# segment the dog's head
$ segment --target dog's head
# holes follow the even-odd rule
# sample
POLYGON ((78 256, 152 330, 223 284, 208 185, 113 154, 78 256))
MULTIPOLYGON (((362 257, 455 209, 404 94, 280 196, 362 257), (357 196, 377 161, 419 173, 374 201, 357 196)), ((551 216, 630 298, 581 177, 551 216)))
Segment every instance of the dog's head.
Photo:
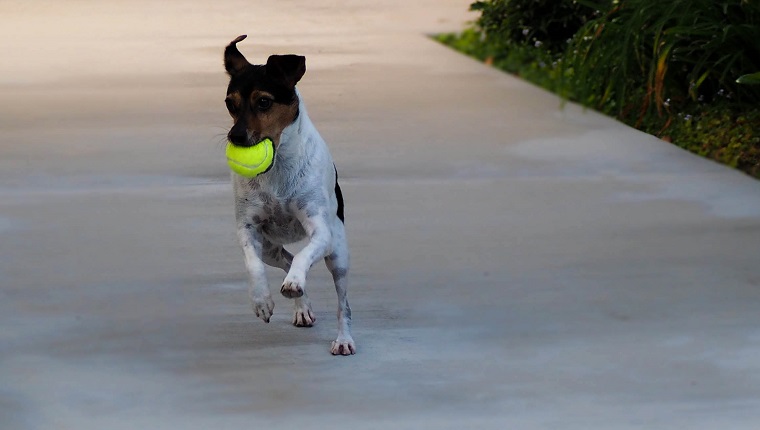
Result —
POLYGON ((247 37, 243 34, 234 40, 225 48, 224 65, 230 77, 225 103, 234 123, 228 134, 229 141, 240 146, 251 146, 266 138, 271 138, 276 149, 279 145, 282 131, 298 117, 298 98, 294 87, 306 72, 305 57, 294 55, 271 55, 265 65, 251 65, 237 48, 236 44, 247 37))

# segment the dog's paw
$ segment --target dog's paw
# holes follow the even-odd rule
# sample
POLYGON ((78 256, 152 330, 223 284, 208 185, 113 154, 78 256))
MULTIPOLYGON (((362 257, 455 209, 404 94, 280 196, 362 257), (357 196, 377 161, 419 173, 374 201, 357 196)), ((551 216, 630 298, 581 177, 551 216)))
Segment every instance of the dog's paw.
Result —
POLYGON ((265 296, 260 298, 254 298, 252 301, 252 307, 257 317, 261 318, 261 319, 267 323, 269 323, 272 315, 275 304, 270 295, 265 296))
POLYGON ((295 298, 303 296, 304 292, 303 288, 305 281, 303 277, 293 275, 289 273, 286 277, 281 288, 281 294, 288 298, 295 298))
POLYGON ((334 355, 352 355, 356 353, 356 348, 355 344, 353 340, 350 336, 339 336, 336 340, 332 342, 331 349, 331 353, 334 355))
POLYGON ((299 307, 297 307, 294 313, 293 324, 298 327, 309 327, 313 326, 316 321, 315 316, 309 304, 303 304, 299 307))

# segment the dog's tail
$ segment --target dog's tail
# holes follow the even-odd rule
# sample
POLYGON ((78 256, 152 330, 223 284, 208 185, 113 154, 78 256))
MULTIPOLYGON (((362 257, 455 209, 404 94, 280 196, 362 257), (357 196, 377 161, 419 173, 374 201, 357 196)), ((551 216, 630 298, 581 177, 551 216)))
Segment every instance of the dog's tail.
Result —
POLYGON ((334 164, 335 173, 336 177, 335 186, 335 193, 338 205, 337 211, 337 215, 341 222, 345 223, 344 218, 344 203, 342 193, 340 187, 338 183, 338 175, 337 168, 334 164))

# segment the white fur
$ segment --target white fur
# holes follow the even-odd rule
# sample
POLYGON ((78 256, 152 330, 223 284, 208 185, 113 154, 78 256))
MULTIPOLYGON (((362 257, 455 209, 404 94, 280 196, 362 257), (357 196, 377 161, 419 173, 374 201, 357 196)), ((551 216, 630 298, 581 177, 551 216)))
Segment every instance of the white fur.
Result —
POLYGON ((335 193, 336 176, 332 158, 327 146, 309 118, 299 93, 299 114, 297 119, 283 130, 272 167, 269 171, 254 178, 246 178, 232 173, 238 236, 244 253, 246 267, 250 276, 250 295, 254 311, 259 318, 269 323, 274 307, 265 272, 265 264, 287 271, 280 293, 295 300, 294 326, 312 326, 315 320, 306 291, 306 273, 317 260, 324 259, 333 277, 338 298, 338 335, 331 347, 332 354, 354 355, 356 348, 350 333, 351 312, 347 297, 347 275, 349 267, 349 254, 343 222, 337 217, 338 203, 335 193), (309 238, 307 245, 293 257, 281 246, 309 238))

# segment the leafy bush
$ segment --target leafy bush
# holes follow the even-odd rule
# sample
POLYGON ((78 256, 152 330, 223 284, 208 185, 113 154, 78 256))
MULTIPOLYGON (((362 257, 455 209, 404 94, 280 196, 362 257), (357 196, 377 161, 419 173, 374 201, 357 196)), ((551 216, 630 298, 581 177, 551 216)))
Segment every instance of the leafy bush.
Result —
MULTIPOLYGON (((709 103, 725 99, 757 104, 760 100, 760 91, 754 87, 737 85, 736 80, 739 76, 760 70, 760 2, 754 1, 674 0, 670 1, 646 0, 620 0, 614 2, 611 8, 597 18, 586 23, 574 37, 565 57, 564 67, 569 77, 561 86, 578 97, 579 101, 607 112, 626 116, 634 110, 640 123, 647 115, 669 116, 691 103, 709 103)), ((589 7, 603 7, 610 5, 608 1, 578 0, 589 7)))
POLYGON ((474 2, 470 9, 482 12, 477 24, 493 44, 516 45, 531 45, 543 48, 552 53, 559 53, 564 51, 567 45, 567 41, 590 19, 598 13, 594 9, 573 1, 541 0, 487 0, 474 2))

